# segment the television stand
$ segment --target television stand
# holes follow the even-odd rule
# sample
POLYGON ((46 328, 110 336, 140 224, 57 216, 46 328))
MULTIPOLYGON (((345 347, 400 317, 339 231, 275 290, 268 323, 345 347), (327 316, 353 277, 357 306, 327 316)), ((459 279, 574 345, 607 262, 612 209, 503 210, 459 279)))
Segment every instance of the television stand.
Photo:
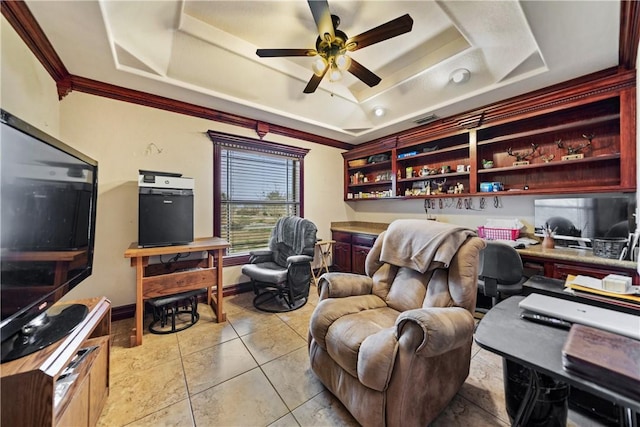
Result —
POLYGON ((1 361, 3 363, 29 355, 46 347, 58 341, 68 334, 84 320, 88 313, 88 308, 83 304, 69 304, 65 305, 53 306, 33 319, 10 338, 2 340, 1 361))
POLYGON ((0 425, 59 426, 92 426, 96 425, 109 392, 109 347, 111 316, 111 302, 104 297, 65 302, 58 302, 51 307, 61 308, 75 304, 85 305, 89 312, 73 331, 57 342, 31 354, 2 364, 0 368, 0 425))

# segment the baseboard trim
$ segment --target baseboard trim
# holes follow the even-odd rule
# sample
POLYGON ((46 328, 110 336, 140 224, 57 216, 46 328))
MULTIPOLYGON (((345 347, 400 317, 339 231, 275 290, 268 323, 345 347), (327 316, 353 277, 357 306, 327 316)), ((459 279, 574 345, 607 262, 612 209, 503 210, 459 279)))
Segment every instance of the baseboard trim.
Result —
MULTIPOLYGON (((135 304, 129 304, 112 308, 111 317, 111 322, 135 317, 135 304)), ((223 287, 223 296, 226 297, 252 291, 252 287, 251 282, 244 282, 242 283, 235 284, 233 285, 223 287)), ((201 297, 201 302, 204 302, 204 297, 205 296, 201 297)))

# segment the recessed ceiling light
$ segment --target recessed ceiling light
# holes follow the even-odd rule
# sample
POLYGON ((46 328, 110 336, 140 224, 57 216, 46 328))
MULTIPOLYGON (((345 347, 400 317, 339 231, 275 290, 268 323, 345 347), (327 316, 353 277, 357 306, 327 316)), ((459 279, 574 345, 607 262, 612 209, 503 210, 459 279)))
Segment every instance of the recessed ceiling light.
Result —
POLYGON ((470 78, 470 71, 467 69, 461 68, 453 71, 450 76, 450 80, 454 83, 459 84, 463 83, 469 80, 470 78))
POLYGON ((378 106, 373 109, 373 112, 376 117, 381 117, 385 115, 386 114, 386 110, 382 107, 378 106))

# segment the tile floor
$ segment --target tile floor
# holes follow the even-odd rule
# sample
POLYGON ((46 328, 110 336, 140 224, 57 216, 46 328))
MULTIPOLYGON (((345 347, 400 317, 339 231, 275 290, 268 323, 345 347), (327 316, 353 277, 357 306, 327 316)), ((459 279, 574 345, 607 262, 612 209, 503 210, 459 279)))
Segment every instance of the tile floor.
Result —
MULTIPOLYGON (((306 343, 309 319, 317 301, 317 293, 312 286, 310 301, 303 307, 293 312, 276 314, 260 312, 252 307, 252 292, 224 298, 228 321, 221 324, 213 322, 213 311, 205 304, 199 304, 200 321, 189 329, 169 335, 154 335, 145 330, 142 346, 129 348, 129 335, 134 319, 114 322, 112 326, 110 393, 99 422, 102 427, 133 426, 269 426, 273 427, 296 426, 358 426, 356 422, 341 404, 321 384, 310 370, 306 343)), ((509 426, 504 403, 501 358, 474 345, 470 374, 465 384, 449 406, 432 425, 437 426, 509 426)), ((568 426, 595 426, 596 424, 570 411, 568 426)))

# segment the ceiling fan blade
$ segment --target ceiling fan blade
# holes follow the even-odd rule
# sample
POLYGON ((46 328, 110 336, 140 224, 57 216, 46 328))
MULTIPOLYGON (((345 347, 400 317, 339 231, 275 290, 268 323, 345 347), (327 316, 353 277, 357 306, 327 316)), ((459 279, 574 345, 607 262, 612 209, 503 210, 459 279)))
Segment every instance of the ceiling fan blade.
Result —
POLYGON ((309 5, 321 39, 325 39, 325 34, 329 34, 332 41, 335 36, 333 23, 328 3, 326 0, 308 0, 309 5))
POLYGON ((351 63, 348 70, 351 73, 370 87, 375 86, 381 82, 381 78, 365 67, 363 66, 352 58, 351 59, 351 63))
POLYGON ((305 93, 309 94, 315 92, 321 81, 329 68, 327 65, 321 75, 314 74, 308 83, 303 91, 305 93))
POLYGON ((402 16, 351 38, 347 40, 346 44, 349 51, 353 51, 397 36, 412 31, 413 20, 408 13, 402 16), (352 43, 355 43, 355 46, 348 46, 352 43))
POLYGON ((256 54, 260 57, 276 57, 299 56, 313 56, 318 53, 313 49, 257 49, 256 54))

